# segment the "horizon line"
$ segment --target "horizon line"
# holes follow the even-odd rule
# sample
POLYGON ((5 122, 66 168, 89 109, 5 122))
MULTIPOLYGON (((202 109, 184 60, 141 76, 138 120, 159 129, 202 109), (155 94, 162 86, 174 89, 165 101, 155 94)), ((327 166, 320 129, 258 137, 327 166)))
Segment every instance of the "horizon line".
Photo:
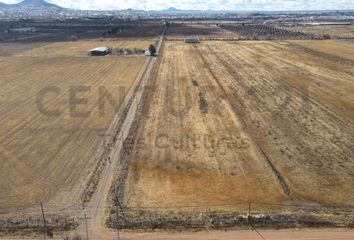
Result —
MULTIPOLYGON (((354 11, 354 8, 350 9, 341 8, 335 9, 336 8, 330 9, 279 9, 281 10, 275 9, 268 10, 256 9, 220 9, 216 10, 210 9, 185 9, 173 7, 168 7, 164 9, 156 10, 155 9, 147 10, 135 8, 113 9, 86 9, 72 8, 64 7, 58 4, 43 0, 44 2, 55 5, 61 8, 69 10, 84 11, 124 11, 131 10, 135 11, 152 12, 159 12, 168 11, 172 9, 174 10, 171 12, 185 11, 189 11, 210 12, 300 12, 321 11, 354 11)), ((18 4, 23 2, 27 0, 23 0, 16 3, 9 4, 1 1, 0 2, 4 4, 9 6, 18 4)))

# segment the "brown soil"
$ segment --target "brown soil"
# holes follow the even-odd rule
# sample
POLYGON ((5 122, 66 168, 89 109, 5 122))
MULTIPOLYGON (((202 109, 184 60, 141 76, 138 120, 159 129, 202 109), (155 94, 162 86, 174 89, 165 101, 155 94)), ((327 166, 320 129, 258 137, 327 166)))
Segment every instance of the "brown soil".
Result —
POLYGON ((353 206, 353 188, 354 154, 352 144, 354 139, 353 62, 330 52, 326 54, 315 50, 310 51, 287 42, 204 42, 198 46, 172 42, 167 43, 149 108, 140 126, 130 162, 127 181, 123 191, 125 208, 132 219, 147 219, 165 216, 195 216, 206 211, 220 213, 248 211, 247 202, 271 203, 276 205, 259 205, 256 210, 261 213, 275 212, 288 203, 321 207, 330 206, 353 206), (203 96, 203 109, 200 96, 203 96))
MULTIPOLYGON (((23 208, 34 205, 36 213, 39 209, 39 201, 43 201, 47 212, 57 208, 62 209, 79 203, 79 199, 87 180, 96 164, 98 149, 104 144, 103 139, 106 131, 113 119, 115 112, 107 101, 104 114, 98 110, 99 89, 103 87, 110 93, 118 104, 136 78, 146 59, 142 57, 104 57, 98 58, 88 57, 86 52, 91 46, 100 46, 103 42, 86 42, 64 43, 43 46, 19 53, 14 56, 5 58, 1 61, 0 68, 2 73, 0 95, 1 106, 0 115, 0 157, 2 164, 0 175, 0 197, 1 212, 17 213, 19 207, 23 208), (75 111, 91 111, 90 115, 76 117, 70 114, 70 98, 69 93, 73 86, 86 86, 90 89, 76 97, 88 99, 88 104, 80 104, 75 111), (59 92, 50 92, 45 94, 43 105, 47 110, 61 110, 61 115, 49 116, 40 111, 36 102, 38 95, 43 88, 49 86, 58 88, 59 92)), ((134 41, 126 44, 122 42, 120 44, 134 46, 134 41)), ((147 44, 136 41, 138 46, 147 44)))

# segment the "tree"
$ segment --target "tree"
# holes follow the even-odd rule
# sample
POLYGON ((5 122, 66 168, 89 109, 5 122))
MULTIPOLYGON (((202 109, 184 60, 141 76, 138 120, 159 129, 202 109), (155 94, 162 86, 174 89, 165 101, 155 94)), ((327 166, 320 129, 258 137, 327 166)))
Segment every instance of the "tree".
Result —
POLYGON ((155 56, 156 52, 157 51, 155 46, 151 44, 149 47, 149 51, 150 51, 152 56, 155 56))

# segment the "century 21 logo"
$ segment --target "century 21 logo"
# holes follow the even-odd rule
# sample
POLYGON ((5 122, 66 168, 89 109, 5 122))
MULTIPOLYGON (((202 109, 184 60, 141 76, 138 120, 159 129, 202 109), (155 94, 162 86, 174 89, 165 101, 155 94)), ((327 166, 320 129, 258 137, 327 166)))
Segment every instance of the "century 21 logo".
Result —
MULTIPOLYGON (((65 111, 69 110, 69 116, 77 118, 84 118, 89 116, 95 108, 89 108, 90 103, 88 95, 93 92, 92 87, 88 86, 81 85, 79 86, 74 86, 70 87, 68 92, 65 92, 60 88, 56 86, 48 86, 43 88, 36 96, 36 106, 40 113, 48 117, 56 117, 61 115, 65 113, 65 111), (53 97, 59 97, 64 94, 68 95, 67 103, 68 109, 63 109, 63 106, 59 104, 56 106, 53 102, 53 97)), ((119 94, 112 94, 112 89, 110 92, 105 86, 99 86, 94 93, 97 97, 97 103, 99 115, 100 117, 104 117, 106 113, 106 104, 108 103, 117 114, 125 98, 126 94, 126 87, 120 85, 116 91, 119 94)))

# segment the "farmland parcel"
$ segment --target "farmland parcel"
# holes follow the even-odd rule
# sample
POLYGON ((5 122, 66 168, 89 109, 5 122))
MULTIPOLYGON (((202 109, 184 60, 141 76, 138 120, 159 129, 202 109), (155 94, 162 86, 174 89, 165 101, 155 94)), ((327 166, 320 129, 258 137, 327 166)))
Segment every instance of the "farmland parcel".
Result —
POLYGON ((0 174, 0 212, 9 212, 21 208, 25 208, 43 201, 49 206, 58 206, 62 208, 78 203, 89 177, 97 163, 97 152, 101 145, 106 132, 119 108, 119 104, 124 100, 124 96, 138 75, 145 61, 145 57, 124 57, 110 56, 99 58, 92 58, 87 55, 88 50, 103 44, 108 46, 121 48, 146 47, 151 41, 132 41, 128 42, 120 41, 84 41, 80 42, 56 43, 38 46, 11 54, 7 53, 1 57, 0 67, 2 75, 0 82, 0 99, 1 103, 0 116, 0 156, 2 163, 0 174), (99 104, 102 99, 105 105, 99 104))
POLYGON ((295 205, 320 207, 333 206, 353 206, 354 138, 354 74, 353 49, 350 45, 338 42, 322 43, 329 51, 325 53, 301 41, 284 42, 204 42, 198 46, 167 41, 156 81, 156 87, 151 91, 148 107, 138 130, 136 140, 132 150, 125 185, 120 187, 123 204, 135 228, 135 222, 146 222, 150 226, 163 226, 178 219, 185 220, 192 216, 199 216, 201 212, 226 214, 234 212, 247 213, 250 202, 254 202, 258 213, 281 212, 284 206, 295 205), (348 53, 340 56, 330 48, 337 48, 348 53), (154 218, 157 225, 151 224, 154 218))

